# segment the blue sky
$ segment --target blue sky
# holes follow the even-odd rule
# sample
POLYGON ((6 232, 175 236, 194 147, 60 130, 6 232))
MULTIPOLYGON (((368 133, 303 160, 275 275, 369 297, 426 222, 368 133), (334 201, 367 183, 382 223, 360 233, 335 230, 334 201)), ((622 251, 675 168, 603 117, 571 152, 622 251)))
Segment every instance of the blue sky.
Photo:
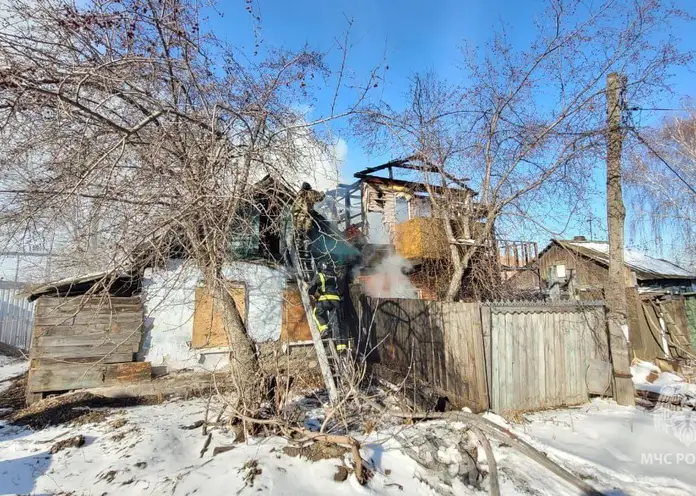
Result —
MULTIPOLYGON (((353 20, 351 35, 352 46, 347 66, 358 76, 364 76, 376 65, 382 62, 389 66, 384 84, 379 87, 379 96, 392 104, 403 103, 409 77, 416 71, 433 70, 442 78, 457 81, 459 72, 457 66, 462 59, 460 48, 465 42, 473 47, 486 45, 492 31, 504 24, 510 41, 523 49, 533 37, 533 21, 544 12, 544 0, 434 0, 430 1, 338 0, 327 1, 295 0, 255 0, 255 11, 261 15, 260 37, 263 47, 283 47, 297 50, 306 44, 321 51, 330 51, 347 27, 347 17, 353 20)), ((223 16, 210 16, 211 27, 220 35, 249 52, 253 51, 256 37, 243 0, 225 0, 219 8, 223 16)), ((694 66, 675 70, 672 81, 673 95, 664 94, 659 106, 679 108, 681 96, 696 96, 694 66)), ((346 155, 342 173, 348 180, 356 170, 385 161, 391 157, 369 155, 357 141, 346 136, 346 155)), ((693 26, 681 25, 674 31, 681 40, 680 49, 696 51, 696 37, 693 33, 693 26)), ((598 198, 592 208, 595 237, 601 237, 605 217, 603 198, 598 198)), ((647 124, 658 122, 665 113, 640 113, 640 123, 647 124)), ((677 0, 677 6, 696 15, 696 2, 689 0, 677 0)), ((627 242, 645 248, 652 248, 641 242, 627 230, 627 242)), ((328 63, 338 63, 339 53, 335 50, 328 55, 328 63)), ((603 190, 604 178, 599 170, 596 176, 598 190, 603 190)), ((324 104, 328 95, 320 94, 317 106, 324 104)), ((563 234, 569 236, 582 233, 577 230, 563 234)), ((630 102, 638 106, 642 102, 630 102)))

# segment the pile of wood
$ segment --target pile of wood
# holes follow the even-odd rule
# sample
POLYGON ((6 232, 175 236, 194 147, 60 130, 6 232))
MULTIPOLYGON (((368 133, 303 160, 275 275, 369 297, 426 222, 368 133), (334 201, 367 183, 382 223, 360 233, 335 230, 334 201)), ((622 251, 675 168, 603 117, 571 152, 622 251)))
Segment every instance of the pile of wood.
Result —
POLYGON ((30 351, 30 364, 27 387, 27 404, 42 398, 44 394, 67 391, 75 389, 126 384, 151 379, 151 364, 146 362, 134 362, 134 353, 139 350, 143 331, 143 306, 140 296, 124 297, 100 296, 50 297, 44 296, 37 300, 34 329, 30 351))

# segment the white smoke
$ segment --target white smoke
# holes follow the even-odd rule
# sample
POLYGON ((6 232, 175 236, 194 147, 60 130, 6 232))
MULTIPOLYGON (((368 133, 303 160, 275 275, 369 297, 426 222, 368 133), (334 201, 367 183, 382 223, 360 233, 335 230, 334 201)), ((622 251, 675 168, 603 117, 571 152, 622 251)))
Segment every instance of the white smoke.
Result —
POLYGON ((365 290, 369 296, 379 298, 419 298, 419 291, 411 282, 405 273, 412 269, 412 264, 398 254, 393 254, 383 260, 374 270, 374 272, 364 278, 365 290))

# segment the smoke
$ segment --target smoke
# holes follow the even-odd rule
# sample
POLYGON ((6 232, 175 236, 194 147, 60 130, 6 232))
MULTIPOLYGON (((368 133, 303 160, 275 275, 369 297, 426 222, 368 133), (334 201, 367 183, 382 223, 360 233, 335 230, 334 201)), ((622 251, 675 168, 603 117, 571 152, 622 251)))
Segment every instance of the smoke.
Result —
POLYGON ((369 296, 373 297, 388 298, 419 298, 419 291, 411 282, 405 273, 412 269, 412 264, 397 254, 393 254, 383 260, 374 270, 369 276, 364 277, 364 282, 365 290, 369 296))

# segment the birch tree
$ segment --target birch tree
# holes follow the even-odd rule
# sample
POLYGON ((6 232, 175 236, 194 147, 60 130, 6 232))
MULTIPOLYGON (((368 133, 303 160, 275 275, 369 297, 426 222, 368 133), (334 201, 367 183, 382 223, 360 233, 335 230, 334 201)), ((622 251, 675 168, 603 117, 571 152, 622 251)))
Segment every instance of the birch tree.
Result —
POLYGON ((696 216, 693 212, 696 205, 696 112, 691 101, 686 100, 684 104, 685 110, 665 119, 657 127, 645 129, 637 126, 634 120, 629 123, 627 139, 631 144, 626 176, 628 185, 627 204, 632 208, 629 223, 636 239, 661 248, 671 247, 678 258, 691 265, 696 262, 696 216))

